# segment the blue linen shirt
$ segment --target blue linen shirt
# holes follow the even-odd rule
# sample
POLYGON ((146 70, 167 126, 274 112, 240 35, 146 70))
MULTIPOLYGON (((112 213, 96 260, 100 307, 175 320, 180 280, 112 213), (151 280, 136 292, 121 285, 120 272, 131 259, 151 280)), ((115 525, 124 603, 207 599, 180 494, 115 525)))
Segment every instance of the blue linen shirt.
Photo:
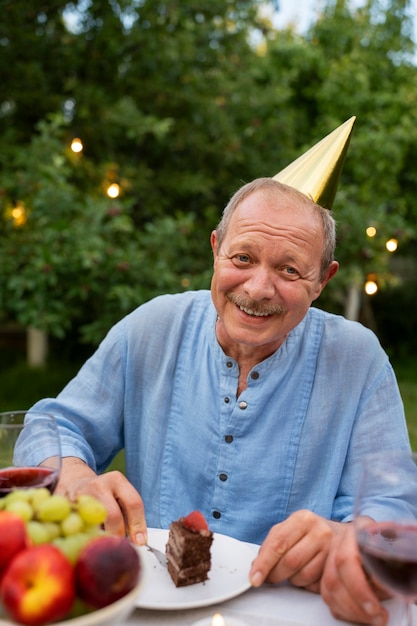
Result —
POLYGON ((52 411, 59 418, 63 455, 80 457, 99 473, 103 472, 120 449, 125 448, 126 474, 143 498, 148 526, 167 528, 172 521, 196 508, 205 514, 213 531, 260 544, 271 527, 299 509, 308 509, 331 520, 351 521, 354 495, 358 485, 361 457, 377 449, 410 449, 402 402, 393 370, 375 335, 362 325, 312 307, 276 352, 253 368, 248 377, 247 387, 237 399, 238 364, 223 352, 215 336, 216 312, 208 290, 158 297, 141 306, 114 326, 96 351, 56 399, 44 399, 32 408, 52 411))

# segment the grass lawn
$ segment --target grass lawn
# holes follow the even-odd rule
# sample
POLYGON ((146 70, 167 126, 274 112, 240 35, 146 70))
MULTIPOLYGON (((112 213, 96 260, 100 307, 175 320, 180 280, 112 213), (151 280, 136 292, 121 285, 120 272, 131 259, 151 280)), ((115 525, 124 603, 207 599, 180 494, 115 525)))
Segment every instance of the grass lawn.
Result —
MULTIPOLYGON (((28 408, 39 399, 45 397, 54 397, 79 369, 79 365, 56 364, 46 369, 34 370, 28 369, 24 363, 19 363, 8 368, 0 370, 0 411, 24 409, 28 408)), ((412 448, 417 451, 417 358, 393 362, 404 403, 407 422, 412 448)), ((123 469, 125 464, 121 453, 114 461, 110 469, 123 469)))

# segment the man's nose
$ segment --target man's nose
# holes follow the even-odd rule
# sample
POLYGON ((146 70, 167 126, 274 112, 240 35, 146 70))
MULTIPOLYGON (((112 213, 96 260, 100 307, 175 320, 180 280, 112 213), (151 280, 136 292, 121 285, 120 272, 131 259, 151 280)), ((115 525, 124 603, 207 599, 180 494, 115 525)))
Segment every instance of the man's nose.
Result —
POLYGON ((256 300, 271 299, 275 293, 275 287, 273 273, 269 268, 257 267, 252 270, 250 277, 248 277, 244 285, 246 293, 252 298, 256 300))

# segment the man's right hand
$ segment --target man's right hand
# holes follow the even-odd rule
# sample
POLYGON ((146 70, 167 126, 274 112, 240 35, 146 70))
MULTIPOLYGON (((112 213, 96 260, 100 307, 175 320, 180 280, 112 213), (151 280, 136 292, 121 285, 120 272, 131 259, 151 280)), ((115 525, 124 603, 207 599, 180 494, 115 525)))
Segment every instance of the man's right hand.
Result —
POLYGON ((108 516, 104 527, 114 534, 121 536, 129 536, 132 542, 142 546, 147 540, 147 529, 143 501, 138 492, 122 473, 118 471, 111 471, 98 476, 82 459, 74 457, 63 457, 61 474, 56 492, 67 496, 74 501, 80 493, 92 495, 103 503, 107 510, 108 516))
POLYGON ((388 610, 381 604, 380 599, 387 599, 388 595, 369 579, 363 569, 354 533, 353 523, 346 524, 347 531, 344 535, 334 536, 332 541, 321 581, 320 591, 324 600, 328 605, 333 616, 338 619, 376 626, 385 626, 389 620, 388 610))

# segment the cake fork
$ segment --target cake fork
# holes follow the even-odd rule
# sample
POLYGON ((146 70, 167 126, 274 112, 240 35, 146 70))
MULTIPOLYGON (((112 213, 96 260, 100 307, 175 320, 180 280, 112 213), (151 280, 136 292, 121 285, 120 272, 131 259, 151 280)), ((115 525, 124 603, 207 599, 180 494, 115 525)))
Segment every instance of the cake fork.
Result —
POLYGON ((153 547, 148 544, 146 544, 146 548, 151 552, 152 552, 162 566, 166 568, 167 566, 167 559, 166 554, 161 551, 160 550, 153 547))

